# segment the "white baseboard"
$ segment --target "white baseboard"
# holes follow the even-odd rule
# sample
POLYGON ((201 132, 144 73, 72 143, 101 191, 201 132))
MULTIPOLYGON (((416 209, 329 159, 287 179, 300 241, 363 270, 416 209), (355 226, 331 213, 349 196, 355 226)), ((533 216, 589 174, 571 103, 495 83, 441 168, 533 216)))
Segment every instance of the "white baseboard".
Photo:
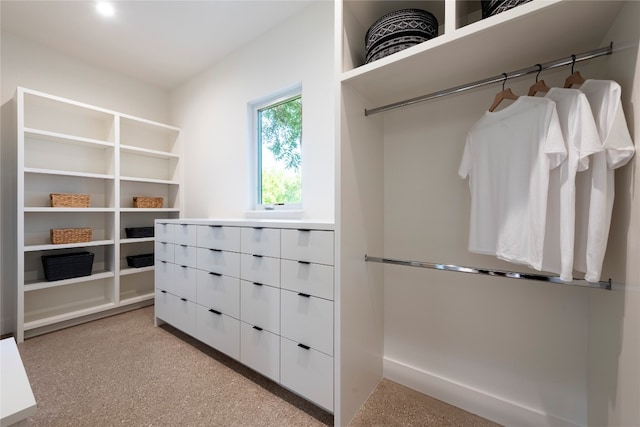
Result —
POLYGON ((383 367, 383 377, 418 391, 432 397, 465 410, 502 425, 510 427, 579 427, 579 425, 567 420, 494 396, 490 395, 485 392, 467 386, 385 357, 383 367))

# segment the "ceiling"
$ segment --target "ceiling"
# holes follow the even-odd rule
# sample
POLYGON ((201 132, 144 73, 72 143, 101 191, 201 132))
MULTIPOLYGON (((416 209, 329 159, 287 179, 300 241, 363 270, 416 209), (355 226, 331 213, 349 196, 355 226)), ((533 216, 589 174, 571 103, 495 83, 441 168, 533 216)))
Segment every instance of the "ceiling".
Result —
POLYGON ((165 89, 171 89, 210 66, 231 52, 248 43, 308 5, 311 0, 202 0, 198 1, 180 0, 165 1, 147 0, 114 0, 115 16, 108 18, 96 13, 96 1, 86 0, 64 1, 0 0, 1 32, 9 32, 105 69, 117 72, 165 89))

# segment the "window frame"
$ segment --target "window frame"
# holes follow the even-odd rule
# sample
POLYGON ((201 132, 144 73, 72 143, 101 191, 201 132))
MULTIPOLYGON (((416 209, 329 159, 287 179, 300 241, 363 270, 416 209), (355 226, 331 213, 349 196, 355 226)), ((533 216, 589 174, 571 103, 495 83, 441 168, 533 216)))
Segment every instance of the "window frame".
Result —
MULTIPOLYGON (((299 203, 269 204, 260 203, 262 191, 262 154, 261 131, 261 124, 259 118, 259 112, 300 97, 302 104, 302 84, 297 85, 256 101, 249 104, 249 109, 251 128, 250 148, 252 160, 251 165, 252 172, 251 175, 252 182, 251 201, 250 205, 257 211, 285 211, 302 210, 303 206, 303 200, 299 203)), ((304 156, 302 148, 302 135, 300 144, 301 160, 300 168, 301 180, 301 199, 303 199, 303 186, 302 173, 304 162, 304 156)))

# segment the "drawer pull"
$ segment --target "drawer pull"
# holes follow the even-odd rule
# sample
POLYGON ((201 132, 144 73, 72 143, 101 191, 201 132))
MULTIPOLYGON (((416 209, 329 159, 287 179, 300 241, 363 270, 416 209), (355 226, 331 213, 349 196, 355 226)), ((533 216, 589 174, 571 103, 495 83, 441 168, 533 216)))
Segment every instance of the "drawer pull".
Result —
POLYGON ((310 348, 310 347, 301 343, 300 344, 299 342, 298 347, 302 348, 306 350, 309 350, 310 348))
POLYGON ((299 232, 311 232, 311 230, 309 229, 298 229, 299 232))
POLYGON ((253 329, 260 331, 261 331, 263 330, 264 329, 258 326, 253 326, 253 329))
POLYGON ((184 302, 187 302, 187 299, 186 298, 182 298, 180 299, 184 302))
POLYGON ((188 266, 184 265, 179 266, 182 268, 188 268, 188 266))
POLYGON ((161 289, 161 293, 166 294, 167 292, 168 291, 162 290, 161 289))
POLYGON ((185 247, 185 248, 189 246, 185 244, 180 244, 181 247, 185 247))
POLYGON ((209 227, 214 228, 222 228, 222 225, 209 225, 209 227))
POLYGON ((167 262, 168 261, 161 260, 161 263, 166 264, 167 262))
POLYGON ((259 286, 263 286, 263 284, 258 282, 253 282, 254 285, 259 286))
POLYGON ((219 277, 223 275, 220 273, 213 272, 209 272, 210 275, 218 276, 219 277))
POLYGON ((253 257, 260 258, 264 257, 262 255, 254 254, 253 253, 253 257))
POLYGON ((306 265, 310 265, 311 263, 308 261, 303 261, 299 260, 298 263, 306 265))
POLYGON ((217 252, 222 252, 222 250, 220 249, 216 249, 210 248, 210 251, 217 252))
POLYGON ((298 297, 299 296, 307 298, 310 298, 311 295, 310 294, 302 293, 298 293, 298 297))
POLYGON ((265 227, 253 227, 254 230, 261 230, 265 227))
POLYGON ((219 315, 223 314, 221 312, 213 309, 209 309, 208 311, 215 314, 219 315))

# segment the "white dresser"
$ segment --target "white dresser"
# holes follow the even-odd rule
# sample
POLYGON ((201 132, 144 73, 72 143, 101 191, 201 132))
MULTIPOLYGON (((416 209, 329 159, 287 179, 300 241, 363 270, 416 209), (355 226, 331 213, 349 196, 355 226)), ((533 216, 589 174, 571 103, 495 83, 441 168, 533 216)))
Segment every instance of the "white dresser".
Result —
POLYGON ((244 364, 328 411, 334 411, 334 224, 328 223, 288 221, 222 220, 162 220, 155 222, 155 322, 164 321, 244 364))

